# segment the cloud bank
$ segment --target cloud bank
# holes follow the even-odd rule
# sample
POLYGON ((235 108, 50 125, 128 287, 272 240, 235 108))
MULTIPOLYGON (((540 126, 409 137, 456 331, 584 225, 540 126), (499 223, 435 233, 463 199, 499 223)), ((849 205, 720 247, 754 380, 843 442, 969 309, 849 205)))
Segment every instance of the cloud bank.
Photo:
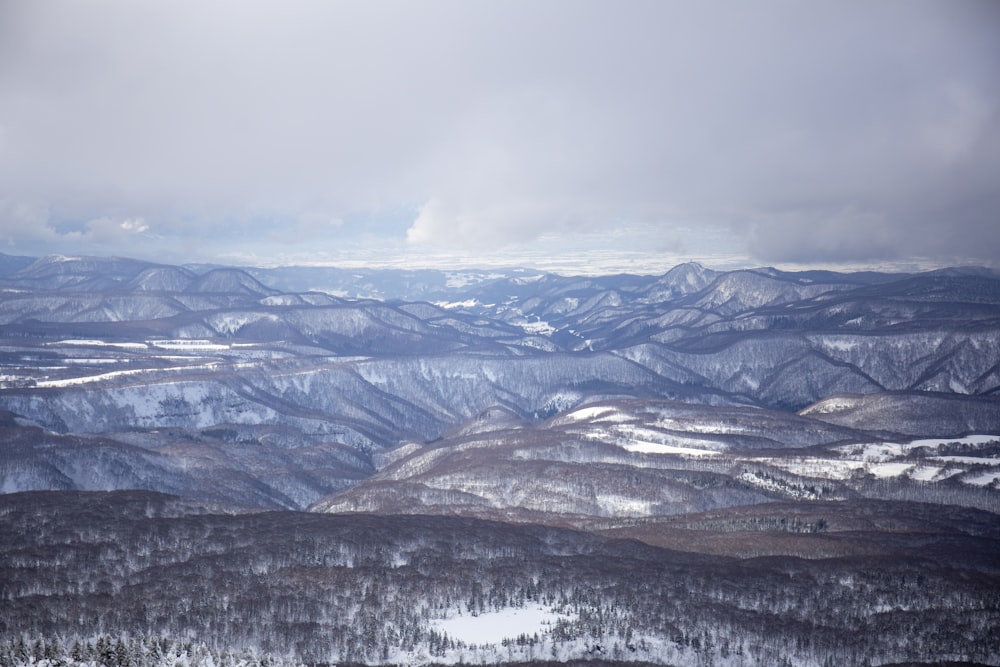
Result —
POLYGON ((761 3, 570 2, 225 2, 95 0, 91 2, 10 0, 0 4, 0 238, 8 252, 91 252, 206 259, 242 256, 337 257, 355 254, 450 252, 475 263, 499 249, 565 253, 604 238, 604 251, 717 253, 770 263, 890 262, 919 257, 933 262, 994 264, 1000 257, 1000 9, 995 2, 761 3))

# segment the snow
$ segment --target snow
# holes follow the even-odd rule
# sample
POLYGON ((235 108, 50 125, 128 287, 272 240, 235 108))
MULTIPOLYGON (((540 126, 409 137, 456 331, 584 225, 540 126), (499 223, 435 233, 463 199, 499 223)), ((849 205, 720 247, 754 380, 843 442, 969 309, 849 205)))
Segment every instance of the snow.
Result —
POLYGON ((630 419, 628 415, 624 414, 613 408, 602 406, 594 406, 581 408, 563 416, 559 421, 605 421, 618 422, 630 419))
POLYGON ((573 620, 568 616, 557 612, 551 608, 537 604, 518 608, 507 608, 499 611, 482 613, 476 616, 468 615, 456 615, 448 618, 431 621, 432 628, 439 632, 446 632, 450 638, 470 644, 498 644, 504 639, 515 639, 522 634, 530 635, 546 633, 560 618, 573 620))
POLYGON ((963 478, 962 481, 966 483, 978 486, 985 486, 995 484, 1000 478, 1000 471, 988 471, 977 475, 969 476, 963 478))
POLYGON ((825 459, 821 458, 792 460, 769 458, 763 459, 763 461, 792 473, 808 477, 843 480, 848 478, 858 469, 865 465, 860 461, 850 460, 825 459))
POLYGON ((841 352, 849 352, 856 348, 859 344, 856 339, 832 338, 828 337, 822 339, 822 344, 826 349, 841 352))
MULTIPOLYGON (((217 370, 220 366, 219 362, 213 362, 155 369, 144 368, 115 371, 92 375, 54 380, 38 380, 35 386, 45 388, 55 388, 75 386, 104 381, 130 376, 140 376, 144 375, 151 379, 165 376, 172 373, 211 370, 217 370)), ((237 370, 257 367, 257 362, 250 361, 230 364, 225 367, 231 370, 237 370)), ((178 359, 188 360, 192 357, 179 357, 178 359)), ((168 357, 152 357, 159 359, 165 359, 168 357)))
POLYGON ((500 273, 492 273, 482 274, 471 272, 446 273, 446 286, 452 289, 456 289, 485 282, 491 280, 496 280, 504 278, 504 275, 500 273))
POLYGON ((997 441, 1000 440, 1000 435, 985 435, 979 434, 977 435, 971 435, 961 438, 948 438, 926 439, 916 440, 909 443, 909 447, 928 447, 933 448, 945 444, 953 443, 979 445, 997 441))
POLYGON ((103 358, 67 358, 63 360, 65 364, 74 365, 88 365, 111 364, 115 364, 129 361, 124 359, 109 357, 103 358))
POLYGON ((143 369, 135 369, 110 372, 97 375, 57 380, 43 380, 36 383, 36 387, 49 388, 55 388, 72 386, 113 379, 120 377, 136 375, 148 372, 143 369))
POLYGON ((930 438, 901 443, 886 442, 845 445, 833 448, 842 458, 801 457, 793 459, 777 458, 761 459, 769 464, 795 474, 808 477, 846 480, 860 469, 879 478, 907 477, 919 482, 939 482, 960 474, 968 473, 961 481, 984 486, 992 484, 996 476, 1000 476, 1000 472, 993 470, 981 472, 985 466, 1000 467, 1000 456, 943 455, 931 456, 915 460, 905 458, 915 450, 925 448, 934 451, 945 445, 956 443, 967 445, 981 445, 998 441, 998 435, 977 434, 959 438, 930 438))
POLYGON ((752 432, 753 428, 745 424, 731 424, 706 420, 702 421, 696 421, 692 419, 680 419, 665 417, 656 421, 653 425, 657 428, 695 433, 714 434, 736 434, 752 432))
POLYGON ((178 350, 217 351, 229 350, 230 346, 227 344, 214 343, 208 340, 198 339, 178 339, 174 340, 159 340, 149 341, 150 344, 159 349, 178 351, 178 350))
POLYGON ((444 309, 454 309, 461 308, 470 309, 480 305, 479 300, 472 298, 466 300, 453 302, 441 301, 432 302, 434 305, 444 309))
POLYGON ((715 451, 669 445, 660 443, 641 441, 634 441, 623 444, 622 447, 628 451, 637 453, 658 454, 670 454, 688 456, 703 457, 718 456, 719 452, 715 451))
MULTIPOLYGON (((229 335, 234 335, 246 326, 263 321, 272 322, 280 322, 279 318, 272 314, 264 314, 256 312, 241 312, 239 313, 226 313, 208 318, 207 323, 220 334, 229 335)), ((183 349, 188 349, 192 346, 204 349, 228 349, 228 345, 215 347, 220 345, 203 340, 191 340, 189 341, 164 341, 171 345, 183 345, 183 349)))
POLYGON ((1000 458, 965 456, 949 456, 939 456, 929 457, 934 460, 949 463, 960 463, 976 465, 1000 465, 1000 458))
POLYGON ((918 481, 932 481, 943 469, 939 467, 922 465, 917 467, 909 473, 909 477, 918 481))
POLYGON ((913 463, 881 463, 870 466, 868 470, 875 476, 881 478, 896 477, 900 476, 913 467, 913 463))
POLYGON ((523 321, 521 322, 511 322, 521 328, 527 333, 543 335, 550 335, 558 330, 547 322, 543 321, 529 322, 523 321))
MULTIPOLYGON (((903 455, 903 445, 898 443, 872 443, 863 445, 859 455, 863 460, 876 462, 898 457, 903 455)), ((857 449, 851 453, 858 455, 857 449)))
POLYGON ((600 508, 611 516, 650 516, 653 512, 653 507, 654 503, 650 501, 617 494, 597 494, 595 499, 600 508))
POLYGON ((126 349, 148 349, 147 343, 131 342, 110 342, 94 339, 67 339, 47 344, 53 346, 79 346, 102 347, 108 347, 126 349))
POLYGON ((815 405, 805 409, 801 414, 827 414, 849 410, 857 406, 857 400, 850 398, 831 398, 826 399, 815 405))
POLYGON ((808 490, 801 485, 769 477, 755 471, 745 471, 737 478, 764 490, 792 497, 814 499, 818 495, 808 490))
MULTIPOLYGON (((847 456, 859 456, 868 461, 881 461, 905 455, 911 450, 921 448, 936 449, 944 445, 954 443, 969 445, 980 445, 997 441, 1000 436, 977 434, 959 438, 938 438, 914 440, 907 443, 884 442, 880 443, 862 443, 837 447, 836 449, 847 456)), ((974 460, 981 463, 989 461, 979 458, 974 460)), ((934 457, 940 460, 944 457, 934 457)))

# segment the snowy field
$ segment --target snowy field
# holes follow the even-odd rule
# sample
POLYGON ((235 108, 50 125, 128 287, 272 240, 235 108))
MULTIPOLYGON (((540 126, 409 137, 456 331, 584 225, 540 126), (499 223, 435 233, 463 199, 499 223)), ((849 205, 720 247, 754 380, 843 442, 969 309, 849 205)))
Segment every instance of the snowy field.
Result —
POLYGON ((550 608, 538 604, 517 608, 507 608, 499 611, 483 613, 475 616, 469 614, 455 615, 448 618, 432 621, 432 628, 438 632, 446 633, 450 638, 471 645, 498 644, 505 639, 514 639, 523 634, 531 636, 536 633, 540 636, 548 633, 553 625, 561 618, 571 622, 571 617, 561 614, 550 608))

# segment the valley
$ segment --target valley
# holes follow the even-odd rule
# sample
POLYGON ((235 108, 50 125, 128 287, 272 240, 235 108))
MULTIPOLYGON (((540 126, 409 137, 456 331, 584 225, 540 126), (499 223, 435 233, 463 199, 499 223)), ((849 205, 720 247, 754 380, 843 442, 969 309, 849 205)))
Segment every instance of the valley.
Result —
POLYGON ((985 269, 949 269, 917 274, 797 272, 762 269, 722 272, 687 263, 658 276, 562 276, 529 270, 451 272, 168 266, 128 259, 52 257, 0 261, 0 513, 2 520, 0 659, 21 667, 16 638, 134 642, 193 640, 199 667, 252 655, 283 663, 480 663, 585 660, 679 665, 1000 663, 995 641, 1000 622, 1000 276, 985 269))

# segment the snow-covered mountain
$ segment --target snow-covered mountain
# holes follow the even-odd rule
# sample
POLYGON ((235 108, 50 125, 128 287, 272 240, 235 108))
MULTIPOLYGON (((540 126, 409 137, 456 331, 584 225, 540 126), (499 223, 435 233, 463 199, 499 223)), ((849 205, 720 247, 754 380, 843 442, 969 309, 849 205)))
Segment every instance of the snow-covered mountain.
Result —
MULTIPOLYGON (((121 442, 122 467, 107 453, 100 483, 154 489, 203 493, 210 473, 243 480, 232 487, 242 502, 302 508, 379 470, 384 453, 403 444, 434 450, 434 442, 451 443, 456 430, 474 424, 481 434, 508 428, 510 418, 531 427, 534 440, 559 440, 565 428, 548 420, 584 405, 626 400, 652 414, 663 400, 734 410, 732 419, 753 421, 770 409, 787 420, 828 421, 877 438, 1000 434, 993 422, 982 425, 1000 388, 1000 278, 985 270, 959 269, 918 275, 791 273, 768 269, 719 273, 694 264, 681 265, 661 276, 566 277, 529 271, 452 273, 313 270, 243 270, 220 267, 172 267, 125 259, 46 257, 0 276, 0 406, 21 420, 9 426, 78 436, 77 452, 121 442), (914 405, 932 392, 950 398, 935 418, 925 409, 901 410, 901 395, 914 405), (344 297, 350 286, 399 290, 391 301, 344 297), (323 291, 282 292, 277 285, 313 280, 327 288, 323 291), (844 403, 846 395, 869 406, 845 413, 844 403), (133 446, 156 456, 130 458, 133 446), (289 462, 268 469, 268 457, 289 462), (429 300, 401 301, 414 293, 429 300)), ((93 488, 95 477, 75 462, 38 445, 5 460, 4 488, 93 488)), ((790 438, 794 429, 776 422, 770 441, 790 438)), ((713 506, 696 493, 677 507, 713 506)), ((703 410, 702 430, 715 428, 714 412, 703 410)), ((586 439, 607 447, 597 430, 586 439)), ((644 416, 629 418, 645 429, 644 416)))
POLYGON ((752 270, 721 272, 686 263, 660 276, 560 276, 534 271, 397 271, 166 266, 122 258, 0 258, 0 664, 16 667, 224 667, 349 663, 383 664, 620 663, 733 667, 751 664, 999 664, 995 638, 1000 631, 996 556, 1000 541, 1000 276, 984 269, 954 269, 913 275, 752 270))
POLYGON ((829 399, 796 415, 776 411, 643 400, 593 402, 538 424, 506 424, 487 431, 482 418, 438 441, 423 446, 405 445, 384 455, 389 463, 373 476, 318 502, 312 510, 324 512, 424 513, 461 514, 486 518, 589 526, 598 521, 647 518, 786 501, 844 500, 861 497, 941 501, 1000 511, 1000 409, 1000 400, 984 399, 938 424, 939 437, 918 439, 891 431, 893 425, 909 430, 915 424, 900 406, 908 398, 927 413, 947 413, 955 400, 948 396, 898 396, 881 411, 868 405, 866 424, 878 424, 878 431, 835 424, 844 411, 832 409, 857 398, 829 399))

